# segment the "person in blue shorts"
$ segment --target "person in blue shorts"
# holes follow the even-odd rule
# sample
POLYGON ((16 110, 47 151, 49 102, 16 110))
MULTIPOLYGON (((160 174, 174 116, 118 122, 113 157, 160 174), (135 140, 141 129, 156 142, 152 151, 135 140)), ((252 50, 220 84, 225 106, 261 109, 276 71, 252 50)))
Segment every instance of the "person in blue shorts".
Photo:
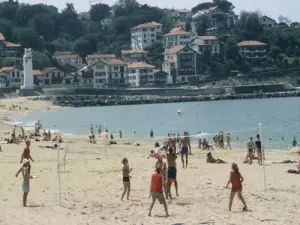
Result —
POLYGON ((188 158, 189 150, 191 153, 191 149, 190 140, 189 136, 187 132, 184 132, 184 134, 182 138, 181 139, 180 145, 181 153, 180 151, 181 155, 181 156, 183 168, 187 168, 188 162, 188 158), (185 156, 186 161, 184 164, 184 157, 185 156))

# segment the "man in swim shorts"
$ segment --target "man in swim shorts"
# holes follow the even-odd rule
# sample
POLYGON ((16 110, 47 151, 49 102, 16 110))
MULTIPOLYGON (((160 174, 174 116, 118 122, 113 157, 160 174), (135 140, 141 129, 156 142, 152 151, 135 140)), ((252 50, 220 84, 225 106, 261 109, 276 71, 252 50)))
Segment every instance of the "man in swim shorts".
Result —
POLYGON ((181 139, 180 147, 181 151, 181 157, 183 168, 187 167, 188 163, 188 157, 189 149, 191 152, 190 140, 187 132, 184 132, 184 134, 182 138, 181 139), (184 166, 184 155, 186 159, 186 166, 184 166))
POLYGON ((178 193, 178 184, 176 178, 177 172, 176 165, 176 161, 177 157, 175 153, 174 152, 173 148, 169 148, 169 152, 167 154, 167 163, 168 165, 166 183, 167 184, 166 191, 166 197, 167 199, 170 195, 170 198, 172 198, 171 193, 171 186, 174 181, 174 183, 176 191, 176 195, 179 196, 178 193))

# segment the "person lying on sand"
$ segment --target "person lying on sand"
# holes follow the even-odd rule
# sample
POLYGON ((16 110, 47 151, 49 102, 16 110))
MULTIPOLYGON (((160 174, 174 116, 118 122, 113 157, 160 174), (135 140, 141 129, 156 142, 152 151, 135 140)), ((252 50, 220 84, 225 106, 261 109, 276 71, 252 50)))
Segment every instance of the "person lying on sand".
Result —
POLYGON ((220 159, 215 159, 212 155, 210 151, 208 154, 207 152, 207 163, 211 163, 215 164, 213 163, 222 164, 226 164, 226 162, 220 159))

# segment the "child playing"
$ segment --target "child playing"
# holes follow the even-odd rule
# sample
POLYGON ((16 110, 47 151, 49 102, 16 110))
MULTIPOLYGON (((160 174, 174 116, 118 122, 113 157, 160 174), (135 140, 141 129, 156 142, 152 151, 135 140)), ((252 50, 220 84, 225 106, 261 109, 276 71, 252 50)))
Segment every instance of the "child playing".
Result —
POLYGON ((130 169, 128 164, 128 160, 129 159, 125 158, 122 160, 123 168, 123 180, 122 178, 123 182, 124 189, 121 199, 122 202, 124 197, 124 196, 127 192, 127 200, 129 200, 129 196, 131 188, 130 183, 131 176, 129 174, 131 173, 132 169, 132 168, 130 169))
POLYGON ((232 166, 232 171, 230 172, 230 176, 228 182, 226 186, 226 190, 231 182, 231 186, 232 185, 230 196, 229 205, 229 211, 231 211, 231 210, 233 199, 237 191, 239 199, 241 200, 244 206, 243 209, 243 211, 247 211, 247 207, 244 199, 242 195, 242 184, 244 180, 243 176, 241 174, 237 165, 238 164, 233 163, 232 166))
MULTIPOLYGON (((24 159, 22 162, 22 169, 21 167, 23 178, 22 186, 23 196, 23 206, 26 207, 27 207, 27 198, 29 191, 30 187, 29 182, 32 177, 30 176, 29 169, 30 164, 28 159, 24 159)), ((18 173, 15 175, 18 176, 18 173)))

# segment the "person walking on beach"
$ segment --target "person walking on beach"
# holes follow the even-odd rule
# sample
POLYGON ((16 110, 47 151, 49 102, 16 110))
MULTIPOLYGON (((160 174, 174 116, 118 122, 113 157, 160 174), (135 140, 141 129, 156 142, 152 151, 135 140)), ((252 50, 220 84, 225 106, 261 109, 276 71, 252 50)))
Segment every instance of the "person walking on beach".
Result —
POLYGON ((151 212, 156 201, 157 199, 159 202, 159 203, 164 205, 165 212, 167 217, 169 216, 168 211, 167 205, 163 192, 163 177, 161 173, 160 174, 161 170, 160 168, 156 168, 156 173, 153 174, 151 179, 150 194, 149 199, 152 195, 152 203, 151 203, 148 216, 151 217, 151 212))
MULTIPOLYGON (((29 182, 31 178, 30 173, 30 161, 28 159, 24 159, 22 162, 22 167, 21 169, 23 177, 22 187, 23 195, 23 207, 27 207, 27 198, 30 188, 29 182)), ((16 177, 18 176, 19 172, 17 172, 16 177)))
POLYGON ((229 132, 226 137, 226 142, 227 144, 225 148, 226 149, 229 147, 230 150, 232 150, 230 142, 231 142, 231 137, 229 132))
POLYGON ((245 201, 242 195, 242 184, 244 180, 243 176, 241 174, 237 165, 238 164, 233 163, 232 166, 228 182, 227 181, 226 190, 231 182, 231 186, 232 185, 230 196, 229 203, 229 211, 231 211, 233 200, 236 193, 238 193, 238 196, 244 206, 242 210, 245 211, 247 211, 247 206, 245 201))
POLYGON ((121 130, 119 130, 119 136, 121 140, 123 138, 123 134, 121 130))
MULTIPOLYGON (((30 151, 30 140, 26 140, 26 147, 24 149, 23 154, 22 152, 20 163, 22 163, 24 159, 27 159, 28 161, 31 160, 33 163, 34 161, 31 156, 30 151)), ((30 161, 28 164, 28 171, 29 173, 31 172, 31 168, 30 161)), ((16 175, 17 177, 18 175, 22 170, 22 168, 20 168, 16 175)))
POLYGON ((152 128, 150 131, 150 137, 153 138, 154 137, 154 133, 152 128))
POLYGON ((121 198, 121 201, 123 201, 123 199, 126 193, 127 193, 127 200, 129 200, 129 197, 131 189, 130 181, 131 177, 130 174, 132 170, 130 167, 129 169, 128 160, 129 159, 125 158, 122 160, 123 168, 122 172, 123 174, 123 180, 122 178, 124 190, 121 198))
POLYGON ((175 152, 173 148, 169 148, 169 152, 167 154, 167 163, 168 165, 166 183, 166 198, 170 197, 172 200, 171 191, 171 187, 172 183, 174 183, 177 197, 179 196, 178 191, 178 184, 176 178, 177 173, 176 162, 177 157, 175 152))
POLYGON ((255 146, 257 150, 258 160, 258 164, 260 165, 264 164, 261 162, 263 161, 262 150, 262 146, 260 138, 260 136, 258 133, 257 138, 255 142, 255 146))
POLYGON ((184 136, 182 137, 181 142, 179 147, 181 150, 181 156, 182 164, 183 168, 187 168, 188 162, 188 158, 189 150, 191 151, 190 141, 188 136, 187 132, 184 132, 184 136), (184 164, 184 157, 185 156, 186 161, 184 164))

